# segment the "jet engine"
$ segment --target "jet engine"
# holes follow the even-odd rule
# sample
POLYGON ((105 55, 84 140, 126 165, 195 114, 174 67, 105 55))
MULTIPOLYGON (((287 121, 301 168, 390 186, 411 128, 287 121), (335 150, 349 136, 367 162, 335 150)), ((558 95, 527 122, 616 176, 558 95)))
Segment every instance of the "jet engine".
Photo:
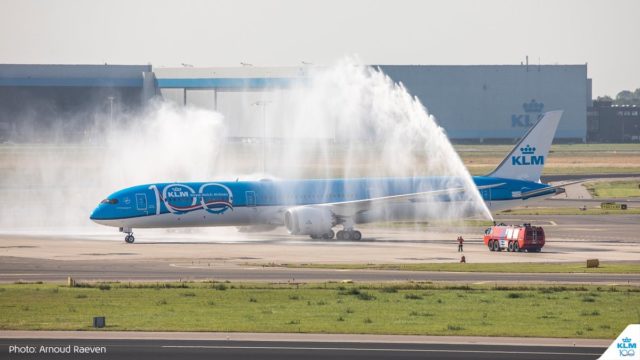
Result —
POLYGON ((289 209, 284 213, 285 226, 291 235, 320 235, 329 233, 334 225, 334 218, 331 212, 327 209, 308 207, 303 206, 289 209))

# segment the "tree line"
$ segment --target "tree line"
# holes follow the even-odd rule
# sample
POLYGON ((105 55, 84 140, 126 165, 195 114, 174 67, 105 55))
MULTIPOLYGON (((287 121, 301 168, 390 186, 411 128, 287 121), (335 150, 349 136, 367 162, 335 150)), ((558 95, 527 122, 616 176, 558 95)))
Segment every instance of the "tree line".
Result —
POLYGON ((619 92, 614 99, 607 95, 603 96, 600 96, 596 99, 599 101, 611 101, 615 105, 633 105, 640 106, 640 88, 637 88, 635 91, 625 90, 619 92))

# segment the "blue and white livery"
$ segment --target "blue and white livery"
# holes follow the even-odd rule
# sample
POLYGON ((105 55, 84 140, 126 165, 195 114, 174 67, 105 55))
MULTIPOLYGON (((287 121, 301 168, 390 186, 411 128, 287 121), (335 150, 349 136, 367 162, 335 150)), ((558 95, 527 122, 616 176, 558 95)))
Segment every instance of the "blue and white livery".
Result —
MULTIPOLYGON (((201 227, 210 226, 253 226, 264 228, 285 226, 292 235, 308 235, 314 238, 359 240, 362 234, 353 228, 357 224, 379 221, 427 219, 434 216, 433 209, 438 202, 459 202, 448 206, 464 207, 464 202, 469 200, 462 179, 450 177, 414 177, 402 178, 325 179, 317 180, 271 180, 253 181, 160 183, 135 186, 115 192, 102 201, 89 218, 99 224, 116 227, 127 234, 125 240, 130 243, 134 241, 133 228, 201 227), (335 234, 333 228, 338 226, 343 228, 335 234)), ((473 181, 488 208, 493 212, 520 206, 561 193, 564 189, 540 183, 540 178, 562 111, 552 111, 547 113, 529 131, 490 175, 473 177, 473 181)))

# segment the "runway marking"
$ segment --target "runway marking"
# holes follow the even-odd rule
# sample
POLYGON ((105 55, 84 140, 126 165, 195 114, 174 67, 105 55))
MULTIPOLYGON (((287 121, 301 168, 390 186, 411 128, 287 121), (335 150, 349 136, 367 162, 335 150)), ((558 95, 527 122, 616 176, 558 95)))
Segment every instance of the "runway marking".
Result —
POLYGON ((468 350, 442 349, 421 349, 375 348, 321 347, 296 347, 274 346, 231 346, 213 345, 209 346, 205 345, 163 345, 162 348, 174 348, 197 349, 228 349, 249 350, 253 349, 260 350, 299 350, 320 351, 324 350, 333 351, 346 351, 363 352, 367 351, 384 352, 432 352, 436 353, 441 352, 470 353, 503 354, 518 354, 541 355, 565 355, 588 356, 593 356, 602 355, 599 353, 579 353, 557 352, 527 351, 510 351, 468 350))
POLYGON ((49 275, 51 274, 45 273, 6 273, 2 273, 0 276, 42 276, 49 275))

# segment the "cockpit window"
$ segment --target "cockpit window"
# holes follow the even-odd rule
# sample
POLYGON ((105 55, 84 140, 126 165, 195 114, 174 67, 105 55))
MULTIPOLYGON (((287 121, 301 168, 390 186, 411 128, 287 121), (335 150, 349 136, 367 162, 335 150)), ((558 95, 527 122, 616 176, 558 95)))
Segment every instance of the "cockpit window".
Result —
POLYGON ((103 204, 117 204, 118 202, 118 200, 116 199, 104 199, 104 200, 100 202, 103 204))

